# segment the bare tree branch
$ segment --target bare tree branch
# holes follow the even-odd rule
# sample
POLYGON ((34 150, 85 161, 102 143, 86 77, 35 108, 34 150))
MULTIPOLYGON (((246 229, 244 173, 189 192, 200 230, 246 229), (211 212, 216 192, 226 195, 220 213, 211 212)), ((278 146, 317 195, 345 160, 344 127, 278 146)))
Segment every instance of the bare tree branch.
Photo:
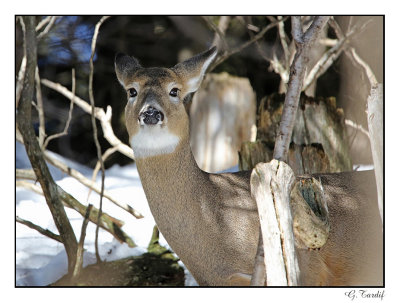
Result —
POLYGON ((79 276, 82 269, 83 262, 84 242, 86 234, 86 229, 89 222, 89 217, 91 210, 93 206, 92 204, 89 204, 86 211, 82 225, 80 239, 78 244, 77 253, 77 259, 72 276, 72 279, 76 279, 79 276))
MULTIPOLYGON (((43 145, 43 150, 45 150, 50 141, 54 139, 68 134, 68 131, 70 123, 72 118, 72 114, 74 103, 73 98, 74 100, 75 94, 75 88, 76 84, 75 77, 75 69, 72 69, 72 92, 73 96, 70 103, 70 107, 68 117, 63 131, 59 133, 51 135, 52 136, 47 137, 43 145)), ((40 85, 40 84, 41 83, 37 84, 40 85)))
POLYGON ((287 42, 287 36, 284 29, 284 22, 282 16, 278 16, 277 18, 279 22, 278 23, 278 31, 280 39, 280 40, 283 50, 285 61, 285 69, 289 70, 290 64, 290 53, 289 48, 287 42))
MULTIPOLYGON (((23 39, 23 56, 18 74, 16 85, 16 108, 18 108, 22 90, 25 73, 26 65, 26 52, 25 39, 23 39)), ((15 19, 20 22, 22 32, 25 37, 25 25, 22 17, 20 16, 19 16, 15 19)))
POLYGON ((298 24, 300 17, 293 17, 292 22, 293 36, 297 44, 297 49, 295 57, 291 67, 290 74, 289 87, 286 96, 279 131, 276 139, 273 158, 282 161, 286 161, 290 140, 294 124, 296 111, 298 107, 298 103, 301 91, 305 73, 305 64, 308 59, 308 53, 310 48, 317 39, 322 30, 323 26, 327 23, 329 16, 315 17, 315 19, 306 32, 302 35, 301 25, 298 24))
MULTIPOLYGON (((100 189, 96 186, 94 182, 87 178, 78 171, 75 170, 53 157, 48 151, 44 151, 45 160, 52 165, 75 179, 82 184, 100 194, 100 189)), ((105 190, 103 196, 119 207, 126 211, 138 219, 144 218, 143 215, 127 204, 119 201, 114 198, 105 190)), ((16 140, 23 144, 22 136, 18 129, 16 129, 16 140)))
MULTIPOLYGON (((112 154, 118 150, 117 147, 112 147, 108 149, 107 149, 103 155, 102 156, 102 160, 104 163, 106 159, 112 154)), ((101 167, 101 163, 98 160, 92 174, 92 182, 94 183, 96 179, 97 174, 101 167)), ((88 200, 91 193, 91 187, 88 193, 87 200, 88 200)))
MULTIPOLYGON (((93 74, 94 70, 93 61, 98 33, 101 26, 103 22, 109 18, 109 16, 103 16, 97 24, 96 23, 94 34, 92 40, 91 51, 91 55, 89 63, 90 68, 89 81, 89 97, 91 105, 91 118, 93 130, 93 137, 95 142, 97 153, 97 157, 101 164, 101 187, 99 209, 99 217, 101 216, 102 206, 102 202, 104 190, 105 171, 100 144, 98 140, 97 129, 95 118, 95 103, 93 93, 93 74)), ((97 262, 100 263, 101 259, 98 250, 98 238, 99 224, 96 228, 95 243, 95 250, 97 262)))
MULTIPOLYGON (((319 77, 327 71, 328 69, 337 59, 342 53, 344 51, 349 54, 348 41, 357 33, 361 32, 366 26, 370 22, 367 22, 359 28, 357 25, 353 27, 344 35, 336 21, 332 17, 329 21, 329 23, 336 33, 339 39, 337 40, 335 45, 327 51, 324 54, 311 70, 304 81, 303 87, 303 91, 306 91, 311 84, 319 77)), ((350 50, 351 53, 351 47, 350 50)))
MULTIPOLYGON (((101 190, 89 179, 84 176, 79 172, 69 167, 63 163, 52 157, 46 150, 45 155, 46 161, 58 168, 65 173, 73 177, 81 183, 88 187, 92 189, 97 193, 100 194, 101 190)), ((120 202, 115 199, 104 189, 103 196, 105 197, 116 205, 128 212, 138 219, 143 218, 143 215, 141 214, 126 203, 120 202)))
MULTIPOLYGON (((101 123, 104 137, 112 146, 116 146, 119 152, 130 158, 134 160, 134 155, 131 147, 121 142, 115 135, 111 124, 112 110, 111 106, 108 106, 106 112, 101 108, 95 108, 95 116, 101 123)), ((63 95, 74 102, 78 106, 87 113, 91 115, 91 106, 85 101, 77 96, 74 96, 72 92, 65 87, 58 83, 55 83, 47 79, 42 79, 41 81, 43 85, 56 91, 63 95)))
POLYGON ((26 63, 26 57, 24 54, 24 58, 23 56, 20 67, 18 74, 16 85, 16 108, 18 108, 19 101, 20 99, 23 86, 23 82, 25 73, 26 63))
POLYGON ((363 128, 363 126, 356 123, 348 119, 345 119, 345 125, 349 126, 357 130, 358 131, 359 131, 365 135, 369 138, 369 134, 368 131, 363 128))
POLYGON ((45 119, 44 115, 43 102, 40 84, 40 80, 39 71, 38 67, 36 66, 35 74, 36 94, 37 104, 37 108, 39 119, 39 145, 43 150, 43 143, 46 136, 45 129, 45 119))
POLYGON ((47 24, 44 30, 38 34, 37 39, 38 40, 42 39, 50 30, 51 28, 54 24, 57 18, 59 18, 59 16, 50 16, 46 18, 40 23, 36 26, 36 32, 38 32, 47 22, 47 24), (46 22, 42 24, 42 23, 45 19, 46 21, 46 22))
POLYGON ((223 62, 228 58, 234 54, 238 53, 239 52, 253 43, 257 41, 263 37, 266 33, 269 30, 274 27, 278 25, 278 21, 274 23, 271 23, 260 31, 259 33, 252 38, 241 45, 228 51, 224 53, 213 63, 209 69, 209 71, 211 71, 217 66, 223 62))
POLYGON ((35 31, 35 18, 30 16, 23 17, 26 29, 24 34, 27 61, 26 62, 26 71, 24 79, 23 86, 17 112, 17 119, 18 127, 21 132, 26 150, 34 171, 42 187, 46 200, 48 206, 52 214, 56 226, 62 239, 68 258, 68 268, 71 272, 75 263, 77 245, 77 241, 71 225, 66 215, 65 210, 58 194, 57 188, 45 162, 32 125, 31 114, 31 101, 33 96, 34 90, 35 71, 37 63, 36 32, 35 31))
MULTIPOLYGON (((112 235, 119 241, 122 243, 127 243, 129 247, 136 247, 136 244, 134 242, 121 228, 125 223, 103 212, 99 222, 98 217, 99 210, 97 208, 93 207, 89 217, 90 221, 96 224, 100 224, 102 228, 108 232, 112 235)), ((78 212, 83 216, 85 215, 87 207, 82 204, 71 195, 58 186, 57 189, 62 200, 65 206, 70 208, 78 212)), ((17 187, 23 187, 36 193, 40 195, 44 195, 42 190, 39 186, 27 181, 19 180, 15 182, 17 187)), ((33 172, 30 170, 26 170, 28 171, 22 173, 17 171, 17 175, 23 175, 28 176, 33 172)), ((23 177, 26 179, 31 179, 27 178, 23 177)))
POLYGON ((59 235, 55 234, 49 230, 48 229, 44 229, 41 227, 29 221, 22 219, 18 216, 16 216, 16 222, 17 222, 26 226, 37 231, 43 235, 57 241, 61 243, 63 243, 61 238, 59 235))
POLYGON ((376 87, 378 83, 377 79, 369 65, 359 56, 353 47, 351 48, 350 48, 349 52, 354 59, 364 70, 365 74, 366 74, 370 84, 371 88, 374 87, 376 87))
POLYGON ((207 23, 215 32, 215 35, 212 44, 218 47, 218 49, 222 49, 225 50, 229 47, 225 37, 225 32, 229 25, 230 17, 231 16, 221 16, 219 20, 218 26, 214 24, 209 16, 202 16, 202 17, 207 23))

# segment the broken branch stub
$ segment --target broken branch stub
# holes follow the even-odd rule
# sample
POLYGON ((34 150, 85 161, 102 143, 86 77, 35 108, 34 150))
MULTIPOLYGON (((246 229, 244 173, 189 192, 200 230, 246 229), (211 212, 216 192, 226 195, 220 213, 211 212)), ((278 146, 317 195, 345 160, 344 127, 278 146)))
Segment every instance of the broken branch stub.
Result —
POLYGON ((322 247, 328 239, 330 227, 328 216, 328 210, 326 202, 324 198, 323 189, 321 183, 313 177, 300 177, 296 182, 290 194, 290 205, 293 218, 293 229, 295 237, 296 247, 302 249, 317 249, 322 247))
POLYGON ((299 275, 299 269, 295 250, 292 223, 292 219, 288 203, 290 194, 295 177, 293 172, 289 166, 285 163, 277 160, 273 160, 268 163, 259 163, 253 170, 251 177, 251 186, 252 196, 256 199, 259 214, 264 246, 264 259, 266 268, 267 286, 294 286, 298 285, 299 275))

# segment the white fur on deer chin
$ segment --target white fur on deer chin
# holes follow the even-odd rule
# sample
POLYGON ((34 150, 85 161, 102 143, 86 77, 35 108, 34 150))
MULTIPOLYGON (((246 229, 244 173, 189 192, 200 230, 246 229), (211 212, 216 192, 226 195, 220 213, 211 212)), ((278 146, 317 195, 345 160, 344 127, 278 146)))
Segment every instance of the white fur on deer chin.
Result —
POLYGON ((134 153, 135 158, 143 158, 166 154, 169 154, 175 151, 175 149, 179 142, 180 138, 170 132, 167 127, 162 127, 158 125, 155 125, 150 127, 141 127, 138 133, 132 137, 131 141, 131 145, 134 153))

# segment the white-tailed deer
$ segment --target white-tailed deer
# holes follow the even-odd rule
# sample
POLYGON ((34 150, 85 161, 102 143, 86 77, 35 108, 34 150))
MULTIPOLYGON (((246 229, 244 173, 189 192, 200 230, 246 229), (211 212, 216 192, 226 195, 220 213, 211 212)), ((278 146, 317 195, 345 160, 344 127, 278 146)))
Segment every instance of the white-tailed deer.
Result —
MULTIPOLYGON (((259 236, 259 220, 256 203, 251 197, 250 186, 250 171, 221 174, 210 174, 199 169, 193 156, 189 142, 189 118, 184 105, 184 98, 198 89, 207 68, 217 54, 217 49, 213 48, 171 68, 143 68, 135 58, 120 54, 116 56, 115 65, 117 77, 127 93, 126 124, 140 177, 151 211, 160 230, 171 247, 178 255, 200 285, 249 285, 259 236)), ((377 206, 373 172, 349 173, 319 175, 322 183, 329 210, 330 234, 326 243, 319 251, 297 250, 301 275, 300 280, 302 285, 383 285, 382 226, 377 206)))

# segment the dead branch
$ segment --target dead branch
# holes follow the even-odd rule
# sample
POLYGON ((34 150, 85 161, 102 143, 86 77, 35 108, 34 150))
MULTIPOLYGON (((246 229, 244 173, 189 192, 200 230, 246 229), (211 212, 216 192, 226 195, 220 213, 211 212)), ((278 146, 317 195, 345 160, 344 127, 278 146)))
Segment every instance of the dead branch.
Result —
POLYGON ((378 84, 376 77, 373 72, 369 65, 359 56, 353 47, 349 49, 349 52, 353 58, 364 70, 365 74, 366 74, 370 84, 371 88, 374 87, 376 87, 378 84))
POLYGON ((363 128, 363 126, 356 123, 351 120, 347 119, 345 119, 345 125, 349 126, 357 130, 358 131, 359 131, 365 135, 369 138, 369 134, 368 131, 363 128))
POLYGON ((61 238, 59 235, 55 234, 49 230, 48 229, 44 229, 41 227, 29 221, 22 219, 18 216, 16 216, 16 222, 17 222, 26 226, 37 231, 43 235, 57 241, 61 243, 63 243, 61 238))
MULTIPOLYGON (((23 56, 18 74, 18 75, 16 83, 16 108, 18 108, 19 102, 20 99, 23 86, 23 82, 25 74, 26 64, 26 54, 25 39, 23 39, 23 56)), ((22 17, 20 16, 16 18, 16 21, 19 21, 20 23, 23 35, 25 35, 25 25, 22 17)))
POLYGON ((35 76, 36 93, 37 105, 36 109, 37 108, 39 119, 39 145, 43 150, 43 145, 45 137, 46 137, 45 128, 45 119, 44 115, 43 102, 40 84, 40 80, 39 71, 38 67, 36 65, 35 76))
MULTIPOLYGON (((102 161, 105 162, 108 157, 112 154, 117 151, 117 147, 112 147, 108 149, 107 149, 103 155, 102 156, 102 161)), ((94 183, 96 179, 97 174, 101 167, 101 165, 100 161, 97 161, 96 165, 93 171, 92 178, 92 182, 94 183)), ((90 187, 88 194, 87 199, 88 200, 92 190, 90 187)))
MULTIPOLYGON (((77 180, 84 185, 92 189, 97 193, 100 194, 101 190, 89 179, 84 176, 79 172, 69 167, 60 161, 51 156, 49 152, 45 151, 45 158, 49 163, 58 168, 65 173, 69 175, 77 180)), ((128 212, 138 219, 143 218, 143 215, 141 214, 130 206, 128 204, 120 202, 115 199, 104 189, 103 196, 105 197, 116 205, 128 212)))
POLYGON ((89 217, 91 210, 93 206, 92 204, 89 204, 86 211, 82 225, 80 239, 78 245, 77 254, 77 258, 76 262, 72 276, 72 279, 76 279, 79 276, 82 269, 83 259, 83 254, 84 242, 86 234, 86 229, 89 221, 89 217))
POLYGON ((225 37, 225 32, 229 25, 230 17, 231 16, 221 16, 219 20, 218 26, 213 23, 210 16, 202 16, 203 20, 205 20, 207 23, 215 33, 214 38, 212 44, 213 45, 217 46, 218 49, 222 49, 225 50, 229 47, 225 37))
POLYGON ((28 156, 34 171, 43 189, 47 204, 52 214, 56 226, 62 239, 68 258, 68 268, 70 272, 73 268, 75 262, 77 243, 74 232, 66 214, 62 203, 58 193, 56 185, 49 171, 44 159, 43 154, 39 145, 32 125, 31 114, 31 101, 33 97, 34 90, 35 72, 37 61, 37 53, 35 23, 35 18, 31 16, 24 16, 23 18, 25 25, 25 32, 24 36, 27 61, 26 62, 26 69, 21 96, 18 106, 17 117, 18 128, 20 129, 28 156))
MULTIPOLYGON (((89 220, 95 224, 99 223, 102 228, 114 236, 118 241, 127 243, 129 247, 136 247, 136 245, 132 239, 124 232, 123 232, 121 228, 125 223, 103 212, 99 222, 98 217, 99 212, 97 208, 93 207, 92 212, 91 210, 89 220)), ((64 205, 78 212, 83 216, 86 214, 87 207, 82 204, 78 201, 71 195, 58 186, 57 189, 62 200, 64 205)), ((28 189, 38 194, 43 195, 42 189, 38 186, 30 182, 26 181, 17 181, 16 184, 17 187, 23 187, 28 189)), ((30 172, 25 172, 25 174, 30 174, 30 172)))
POLYGON ((277 18, 279 22, 278 23, 278 31, 280 39, 280 40, 283 50, 285 61, 285 69, 288 70, 289 70, 290 64, 290 53, 289 48, 287 42, 287 36, 284 29, 284 22, 282 16, 278 16, 277 18))
POLYGON ((234 54, 235 54, 241 51, 245 48, 249 46, 260 39, 272 28, 278 25, 279 21, 278 21, 274 23, 271 23, 260 31, 259 33, 252 38, 241 45, 237 47, 225 52, 219 57, 214 62, 209 69, 209 73, 210 72, 217 66, 223 62, 228 58, 234 54))
POLYGON ((322 57, 318 61, 311 70, 304 81, 303 87, 303 91, 306 91, 311 84, 319 77, 327 71, 328 69, 337 59, 340 56, 347 46, 346 44, 354 33, 357 31, 353 30, 348 33, 340 39, 338 41, 335 46, 334 46, 324 53, 322 57))
POLYGON ((39 22, 35 28, 36 33, 37 32, 41 30, 45 25, 49 23, 52 18, 52 16, 47 16, 47 17, 43 19, 39 22))
POLYGON ((26 63, 26 57, 24 54, 24 57, 22 59, 16 83, 16 108, 18 108, 19 101, 20 99, 23 86, 23 82, 25 73, 26 63))
MULTIPOLYGON (((112 146, 116 146, 119 152, 130 158, 134 160, 134 155, 132 149, 127 145, 123 143, 115 136, 111 123, 112 110, 111 106, 108 106, 106 112, 101 108, 95 108, 95 116, 101 123, 102 128, 104 137, 112 146)), ((85 101, 77 96, 74 96, 73 93, 59 83, 55 83, 47 79, 42 79, 41 81, 43 85, 58 92, 74 102, 78 106, 87 113, 91 115, 91 107, 88 102, 85 101)))
MULTIPOLYGON (((284 50, 284 58, 285 62, 283 63, 279 60, 274 52, 271 58, 266 55, 262 49, 261 45, 260 45, 259 41, 254 42, 256 43, 257 50, 263 59, 270 63, 270 65, 276 74, 277 73, 281 78, 281 82, 279 88, 279 93, 286 93, 286 85, 289 79, 289 71, 290 63, 294 56, 295 50, 289 51, 289 48, 287 44, 287 37, 284 31, 284 22, 288 17, 283 18, 279 17, 276 19, 271 16, 266 17, 273 23, 278 23, 278 31, 280 36, 281 44, 284 50)), ((250 30, 249 34, 253 37, 255 36, 250 30)))
MULTIPOLYGON (((96 193, 100 194, 100 189, 96 186, 94 182, 84 176, 79 172, 73 169, 62 162, 53 157, 48 151, 44 151, 44 155, 47 162, 59 169, 66 174, 67 174, 75 179, 79 182, 84 185, 90 189, 94 190, 96 193)), ((131 214, 138 219, 144 218, 142 217, 144 216, 130 206, 128 204, 120 202, 114 198, 105 190, 103 196, 119 207, 131 214)), ((23 144, 22 136, 18 129, 16 129, 16 140, 23 144)))
MULTIPOLYGON (((43 145, 43 150, 45 150, 50 141, 56 138, 58 138, 68 134, 68 131, 69 127, 72 117, 72 113, 74 104, 73 100, 75 96, 75 89, 76 85, 75 74, 75 70, 73 67, 72 72, 72 93, 73 95, 70 103, 70 107, 68 117, 63 131, 59 133, 51 135, 52 136, 47 137, 43 145)), ((41 83, 37 84, 39 86, 40 84, 41 83)))
MULTIPOLYGON (((91 49, 91 56, 89 62, 90 69, 89 78, 89 98, 91 105, 91 119, 93 131, 93 136, 97 152, 98 161, 100 161, 101 167, 101 187, 99 207, 99 216, 101 216, 102 208, 102 202, 104 190, 105 171, 100 144, 98 140, 97 128, 94 114, 95 110, 95 103, 93 93, 93 71, 94 73, 93 58, 95 53, 95 49, 97 38, 99 31, 100 27, 104 21, 110 17, 108 16, 103 16, 97 24, 96 24, 92 40, 91 49)), ((99 224, 96 228, 95 239, 95 251, 97 262, 102 262, 98 251, 98 238, 99 224)))
POLYGON ((43 23, 43 24, 39 23, 36 28, 36 32, 38 32, 44 25, 45 24, 47 24, 44 30, 38 34, 37 39, 38 40, 42 39, 50 30, 51 28, 54 24, 57 18, 59 18, 59 16, 50 16, 41 21, 47 21, 43 23))

